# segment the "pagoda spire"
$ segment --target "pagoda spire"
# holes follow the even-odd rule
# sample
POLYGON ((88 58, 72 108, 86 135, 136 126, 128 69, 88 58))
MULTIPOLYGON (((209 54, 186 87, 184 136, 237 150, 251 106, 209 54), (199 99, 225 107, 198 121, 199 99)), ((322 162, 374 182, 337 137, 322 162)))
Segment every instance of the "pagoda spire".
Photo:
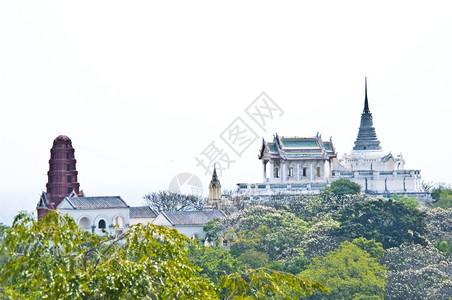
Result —
POLYGON ((364 111, 362 112, 366 113, 370 113, 368 102, 367 91, 367 77, 365 77, 365 96, 364 111))
POLYGON ((365 95, 364 108, 363 112, 361 116, 361 121, 357 138, 353 150, 364 150, 377 151, 381 150, 380 143, 377 137, 375 129, 373 125, 373 120, 372 115, 369 108, 367 93, 367 76, 365 79, 365 95))
POLYGON ((214 165, 214 169, 211 181, 209 185, 209 199, 207 205, 210 209, 217 209, 220 207, 221 193, 221 185, 217 175, 216 169, 216 165, 214 165))

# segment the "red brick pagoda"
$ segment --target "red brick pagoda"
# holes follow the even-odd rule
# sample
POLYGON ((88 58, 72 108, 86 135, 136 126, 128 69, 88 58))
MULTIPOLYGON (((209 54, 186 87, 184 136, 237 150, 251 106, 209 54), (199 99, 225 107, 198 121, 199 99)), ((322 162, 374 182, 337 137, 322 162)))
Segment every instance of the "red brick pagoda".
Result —
POLYGON ((72 146, 71 140, 65 135, 61 135, 53 140, 53 146, 50 151, 51 155, 49 162, 48 181, 46 188, 46 192, 42 193, 40 200, 37 206, 38 219, 43 218, 47 213, 49 209, 55 209, 58 204, 67 196, 83 196, 83 191, 79 191, 80 184, 77 181, 76 160, 74 154, 75 150, 72 146))

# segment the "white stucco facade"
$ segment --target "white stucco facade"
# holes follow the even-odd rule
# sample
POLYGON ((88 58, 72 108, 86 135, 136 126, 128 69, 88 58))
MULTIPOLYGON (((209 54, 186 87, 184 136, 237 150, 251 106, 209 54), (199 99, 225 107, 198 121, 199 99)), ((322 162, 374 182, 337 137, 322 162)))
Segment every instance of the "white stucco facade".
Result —
POLYGON ((86 231, 90 231, 99 235, 105 234, 104 231, 110 234, 115 235, 122 233, 126 230, 130 223, 129 214, 129 207, 125 205, 124 207, 100 208, 92 208, 90 209, 86 208, 74 207, 74 205, 70 203, 70 198, 65 198, 56 208, 62 213, 71 216, 82 229, 86 231))

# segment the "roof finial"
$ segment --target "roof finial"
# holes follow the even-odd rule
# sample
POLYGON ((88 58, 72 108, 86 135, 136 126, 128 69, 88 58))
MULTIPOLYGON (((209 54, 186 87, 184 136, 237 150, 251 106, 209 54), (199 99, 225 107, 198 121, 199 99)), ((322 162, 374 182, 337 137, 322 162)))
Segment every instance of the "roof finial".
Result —
POLYGON ((368 102, 367 91, 367 77, 365 77, 365 100, 364 109, 364 113, 370 113, 368 102))

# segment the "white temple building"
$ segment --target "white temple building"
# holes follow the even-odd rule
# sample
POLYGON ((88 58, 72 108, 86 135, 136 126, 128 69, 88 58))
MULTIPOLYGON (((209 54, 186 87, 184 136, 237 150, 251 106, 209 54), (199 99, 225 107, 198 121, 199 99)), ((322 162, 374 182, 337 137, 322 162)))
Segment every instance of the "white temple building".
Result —
POLYGON ((331 139, 324 142, 319 134, 314 137, 281 137, 276 134, 271 142, 263 141, 259 155, 263 168, 263 183, 239 183, 237 193, 257 198, 280 194, 317 193, 333 181, 343 177, 362 185, 362 192, 385 197, 389 197, 396 193, 419 199, 429 199, 429 194, 422 191, 421 175, 419 170, 405 169, 405 162, 401 154, 396 156, 382 150, 374 128, 367 95, 367 81, 366 79, 364 107, 357 138, 351 154, 345 154, 339 160, 331 139))

